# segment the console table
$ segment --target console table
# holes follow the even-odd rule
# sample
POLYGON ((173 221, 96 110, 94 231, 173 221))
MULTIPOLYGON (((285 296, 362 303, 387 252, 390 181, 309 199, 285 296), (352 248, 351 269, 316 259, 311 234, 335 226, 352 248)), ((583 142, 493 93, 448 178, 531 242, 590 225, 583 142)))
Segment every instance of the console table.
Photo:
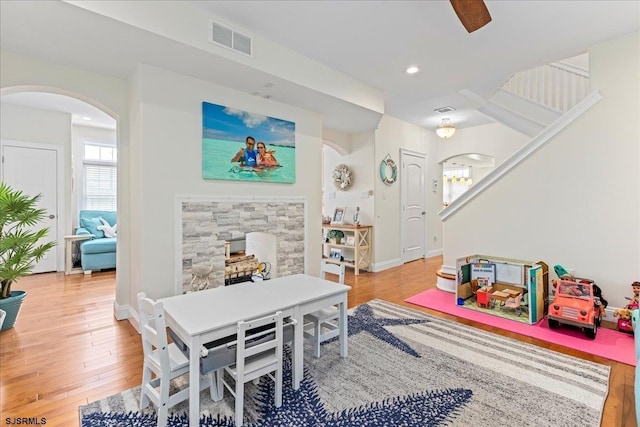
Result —
POLYGON ((78 243, 81 241, 90 239, 95 236, 92 234, 85 234, 83 235, 68 235, 64 236, 65 242, 65 250, 66 254, 65 259, 65 275, 78 274, 83 272, 82 268, 73 268, 72 252, 74 244, 78 243))
POLYGON ((371 246, 372 226, 368 225, 339 225, 323 224, 323 258, 332 263, 341 264, 354 269, 354 274, 359 275, 360 269, 369 269, 371 262, 371 246), (330 243, 325 237, 329 230, 341 230, 345 235, 340 243, 330 243), (341 257, 331 257, 332 249, 335 249, 334 254, 339 252, 341 257))

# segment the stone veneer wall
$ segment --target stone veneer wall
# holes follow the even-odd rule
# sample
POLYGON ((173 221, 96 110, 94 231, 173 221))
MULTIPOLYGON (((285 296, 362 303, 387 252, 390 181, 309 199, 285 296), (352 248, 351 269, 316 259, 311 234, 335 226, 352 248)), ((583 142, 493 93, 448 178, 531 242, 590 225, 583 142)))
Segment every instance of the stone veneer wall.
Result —
POLYGON ((210 275, 211 287, 224 286, 225 240, 244 236, 248 232, 260 231, 275 234, 277 243, 277 273, 279 277, 293 274, 304 273, 305 204, 303 200, 281 199, 222 200, 184 200, 181 205, 182 217, 182 292, 188 290, 192 277, 191 268, 196 265, 213 265, 213 270, 210 275))

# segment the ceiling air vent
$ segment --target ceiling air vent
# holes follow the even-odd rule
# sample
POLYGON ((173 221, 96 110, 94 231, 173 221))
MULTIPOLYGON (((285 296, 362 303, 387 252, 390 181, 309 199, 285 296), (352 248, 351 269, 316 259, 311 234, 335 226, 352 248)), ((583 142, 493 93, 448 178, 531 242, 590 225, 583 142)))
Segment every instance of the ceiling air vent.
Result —
POLYGON ((213 21, 210 21, 209 36, 209 41, 213 43, 233 50, 244 54, 250 56, 252 55, 252 39, 251 37, 233 30, 233 29, 227 27, 213 21))
POLYGON ((450 106, 444 106, 446 107, 441 107, 434 110, 434 111, 439 113, 441 114, 451 112, 456 110, 456 109, 450 106))

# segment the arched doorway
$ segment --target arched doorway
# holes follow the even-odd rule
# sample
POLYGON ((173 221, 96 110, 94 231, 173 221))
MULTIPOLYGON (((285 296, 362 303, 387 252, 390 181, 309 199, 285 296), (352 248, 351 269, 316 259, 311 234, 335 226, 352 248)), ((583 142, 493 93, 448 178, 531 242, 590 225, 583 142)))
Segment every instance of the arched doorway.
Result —
POLYGON ((479 153, 468 153, 457 155, 441 161, 443 173, 442 181, 443 183, 443 207, 447 206, 495 168, 495 158, 490 156, 479 153))
MULTIPOLYGON (((61 89, 41 86, 15 86, 3 88, 0 93, 0 101, 2 105, 2 141, 3 147, 11 144, 12 153, 19 153, 19 149, 25 147, 33 150, 50 151, 54 149, 62 159, 58 161, 56 179, 60 181, 51 197, 56 197, 57 230, 55 234, 57 262, 52 269, 59 272, 65 270, 65 242, 63 236, 73 234, 77 224, 78 211, 82 208, 86 193, 81 191, 85 186, 79 184, 85 181, 87 167, 84 161, 85 144, 91 143, 95 146, 112 147, 112 152, 117 152, 118 138, 116 115, 98 102, 82 95, 61 89)), ((117 162, 114 166, 114 188, 117 181, 117 162)), ((114 211, 117 202, 115 193, 113 197, 114 211)), ((40 272, 53 271, 50 266, 40 272)))

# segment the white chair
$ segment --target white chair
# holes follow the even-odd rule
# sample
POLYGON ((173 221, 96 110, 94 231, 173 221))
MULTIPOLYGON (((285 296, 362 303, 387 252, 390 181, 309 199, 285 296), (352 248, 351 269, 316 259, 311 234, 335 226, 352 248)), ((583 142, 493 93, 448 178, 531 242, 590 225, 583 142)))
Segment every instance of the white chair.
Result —
MULTIPOLYGON (((168 409, 188 398, 189 391, 188 387, 170 395, 170 380, 189 372, 189 360, 174 343, 168 344, 163 304, 147 298, 145 292, 139 292, 137 297, 140 320, 140 328, 144 355, 143 376, 141 388, 141 399, 140 408, 146 408, 151 400, 157 408, 157 427, 166 427, 168 416, 168 409)), ((214 374, 201 379, 201 390, 210 386, 212 400, 215 396, 212 379, 214 374)))
POLYGON ((6 316, 6 312, 5 311, 0 309, 0 328, 2 327, 4 320, 6 316))
MULTIPOLYGON (((320 358, 320 347, 321 343, 339 335, 339 320, 340 314, 337 306, 331 306, 306 315, 305 314, 304 321, 305 326, 304 331, 304 335, 312 340, 314 348, 314 357, 320 358)), ((337 275, 339 283, 344 284, 345 276, 345 266, 329 262, 323 260, 321 264, 321 278, 326 279, 326 273, 331 273, 337 275)))
POLYGON ((275 382, 275 406, 279 408, 282 404, 283 350, 283 313, 279 311, 272 315, 248 321, 240 321, 237 325, 237 343, 235 364, 216 371, 217 379, 218 397, 222 399, 225 387, 229 390, 235 399, 235 414, 236 426, 243 425, 244 386, 246 382, 257 380, 265 374, 275 382), (227 382, 224 375, 225 371, 235 381, 234 387, 227 382))

